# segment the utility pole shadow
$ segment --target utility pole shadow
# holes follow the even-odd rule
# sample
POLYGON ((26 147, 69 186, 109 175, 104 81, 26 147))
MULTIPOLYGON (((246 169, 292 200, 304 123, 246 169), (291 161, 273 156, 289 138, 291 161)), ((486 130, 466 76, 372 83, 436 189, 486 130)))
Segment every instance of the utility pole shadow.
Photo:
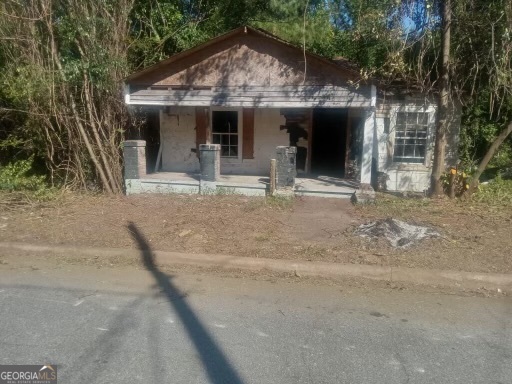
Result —
POLYGON ((204 366, 210 382, 216 384, 225 383, 242 384, 243 382, 235 369, 230 363, 225 355, 188 304, 183 294, 171 281, 171 277, 160 271, 155 263, 155 256, 145 237, 133 222, 129 222, 127 228, 140 250, 143 263, 145 267, 154 277, 159 287, 178 316, 183 324, 199 355, 204 366))

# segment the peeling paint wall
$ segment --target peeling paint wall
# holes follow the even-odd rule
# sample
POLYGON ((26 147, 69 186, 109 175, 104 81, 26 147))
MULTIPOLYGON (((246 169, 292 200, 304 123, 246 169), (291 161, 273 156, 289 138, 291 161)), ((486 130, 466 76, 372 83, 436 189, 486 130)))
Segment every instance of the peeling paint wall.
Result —
MULTIPOLYGON (((239 136, 239 158, 221 158, 221 174, 269 175, 270 159, 275 158, 276 147, 289 145, 289 136, 285 130, 280 130, 280 126, 285 124, 285 117, 280 115, 280 109, 256 109, 254 117, 254 159, 242 159, 242 121, 240 117, 239 136)), ((195 173, 199 173, 199 162, 196 155, 192 150, 196 145, 195 140, 196 136, 195 129, 195 109, 191 107, 172 107, 170 113, 161 111, 162 149, 162 171, 195 173)), ((239 117, 243 113, 240 108, 239 117)))

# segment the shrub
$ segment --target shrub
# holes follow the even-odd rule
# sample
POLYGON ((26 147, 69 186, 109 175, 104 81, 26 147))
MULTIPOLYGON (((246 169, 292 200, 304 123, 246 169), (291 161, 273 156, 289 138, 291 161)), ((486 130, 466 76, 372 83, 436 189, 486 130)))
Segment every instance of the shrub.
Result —
POLYGON ((19 160, 15 162, 7 164, 6 166, 0 166, 0 190, 11 192, 29 192, 34 198, 45 200, 49 199, 55 194, 55 189, 48 186, 45 176, 32 174, 33 166, 33 159, 32 157, 26 160, 19 160))

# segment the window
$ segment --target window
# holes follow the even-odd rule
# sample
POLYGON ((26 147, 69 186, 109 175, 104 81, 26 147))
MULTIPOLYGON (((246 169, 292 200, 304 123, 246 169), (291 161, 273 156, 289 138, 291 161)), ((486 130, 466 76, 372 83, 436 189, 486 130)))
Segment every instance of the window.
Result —
POLYGON ((397 112, 396 119, 394 148, 393 161, 405 163, 424 163, 427 144, 427 139, 429 114, 424 112, 397 112))
POLYGON ((221 157, 229 157, 238 158, 238 111, 212 111, 212 140, 213 144, 221 144, 221 157))

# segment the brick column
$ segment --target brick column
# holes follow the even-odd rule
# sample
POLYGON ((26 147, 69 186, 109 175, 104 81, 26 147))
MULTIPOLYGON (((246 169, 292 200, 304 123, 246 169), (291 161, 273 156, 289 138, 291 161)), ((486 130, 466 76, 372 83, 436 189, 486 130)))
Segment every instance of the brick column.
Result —
POLYGON ((142 140, 128 140, 124 142, 124 179, 138 179, 143 178, 146 174, 146 141, 142 140))
POLYGON ((288 146, 278 146, 276 149, 276 189, 293 189, 295 185, 296 169, 296 158, 297 148, 288 146))

